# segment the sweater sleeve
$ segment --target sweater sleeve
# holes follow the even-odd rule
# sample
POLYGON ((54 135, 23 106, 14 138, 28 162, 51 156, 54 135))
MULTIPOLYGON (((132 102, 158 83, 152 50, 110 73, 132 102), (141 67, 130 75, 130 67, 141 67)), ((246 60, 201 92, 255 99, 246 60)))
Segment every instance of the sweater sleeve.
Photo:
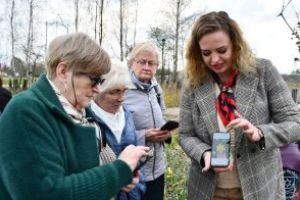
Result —
MULTIPOLYGON (((129 166, 121 160, 117 160, 110 164, 102 166, 98 166, 94 163, 90 163, 90 168, 81 167, 86 166, 85 162, 81 163, 77 161, 76 155, 85 153, 87 152, 80 152, 66 153, 72 151, 65 147, 70 147, 70 143, 75 141, 59 140, 59 137, 70 139, 64 136, 64 132, 54 133, 53 127, 57 126, 54 119, 50 118, 51 113, 37 102, 23 101, 15 100, 1 117, 0 124, 0 196, 6 199, 25 200, 55 200, 59 199, 70 200, 85 200, 108 199, 112 197, 124 186, 128 184, 132 181, 132 172, 129 166)), ((89 148, 84 151, 94 151, 89 148)), ((81 145, 81 142, 75 145, 81 145)))

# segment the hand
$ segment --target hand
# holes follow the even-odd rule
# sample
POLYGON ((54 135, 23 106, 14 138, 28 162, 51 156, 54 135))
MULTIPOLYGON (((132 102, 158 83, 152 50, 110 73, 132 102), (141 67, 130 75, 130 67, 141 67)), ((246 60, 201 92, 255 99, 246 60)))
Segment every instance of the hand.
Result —
POLYGON ((229 165, 227 167, 223 168, 219 167, 217 168, 213 168, 215 172, 220 173, 221 172, 232 171, 234 167, 233 161, 230 161, 229 165))
POLYGON ((125 192, 129 192, 139 183, 140 177, 140 173, 138 170, 136 174, 135 172, 135 177, 133 177, 133 179, 132 183, 131 183, 128 185, 122 188, 121 190, 125 192))
POLYGON ((149 147, 142 146, 138 146, 130 145, 123 150, 119 156, 119 159, 122 160, 127 163, 130 167, 133 172, 139 161, 142 156, 146 156, 148 151, 149 151, 149 147))
POLYGON ((246 134, 247 138, 253 142, 257 142, 258 141, 262 138, 262 134, 261 131, 246 119, 242 117, 239 113, 235 112, 236 119, 232 120, 228 125, 227 127, 230 129, 231 128, 240 128, 244 130, 242 131, 246 134))
POLYGON ((205 172, 209 170, 211 166, 211 151, 206 151, 205 153, 204 151, 203 157, 205 165, 205 166, 202 170, 202 172, 205 172))
POLYGON ((145 134, 146 141, 154 143, 159 142, 163 142, 167 139, 171 137, 171 132, 167 130, 163 130, 157 129, 151 128, 153 129, 148 129, 145 134))
MULTIPOLYGON (((205 161, 205 166, 202 171, 203 172, 204 172, 208 171, 211 167, 211 151, 206 151, 203 155, 204 163, 205 161)), ((228 167, 224 168, 214 168, 212 169, 216 172, 219 172, 232 171, 233 167, 234 167, 233 162, 234 161, 230 161, 230 163, 228 167)))

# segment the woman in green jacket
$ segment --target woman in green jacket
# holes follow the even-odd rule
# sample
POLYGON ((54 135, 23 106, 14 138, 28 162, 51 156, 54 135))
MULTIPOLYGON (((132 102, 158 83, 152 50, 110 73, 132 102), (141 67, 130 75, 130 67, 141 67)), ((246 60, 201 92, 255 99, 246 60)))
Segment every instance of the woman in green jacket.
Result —
POLYGON ((98 153, 103 149, 101 133, 91 118, 91 111, 87 108, 94 93, 98 92, 102 80, 101 76, 109 71, 111 65, 109 56, 104 50, 85 34, 76 33, 58 37, 51 42, 46 59, 47 75, 42 75, 32 88, 15 96, 3 113, 0 120, 0 200, 56 200, 60 199, 67 200, 85 200, 110 199, 123 187, 132 188, 138 183, 138 177, 134 177, 132 172, 135 168, 140 157, 146 155, 147 147, 128 146, 115 161, 108 165, 101 166, 101 160, 98 153))

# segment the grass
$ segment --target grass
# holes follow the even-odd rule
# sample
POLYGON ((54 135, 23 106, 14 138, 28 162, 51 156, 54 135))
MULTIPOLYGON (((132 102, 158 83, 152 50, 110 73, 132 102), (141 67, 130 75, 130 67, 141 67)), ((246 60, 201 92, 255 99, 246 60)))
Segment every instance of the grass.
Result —
MULTIPOLYGON (((164 198, 167 200, 183 200, 187 199, 187 189, 186 185, 187 185, 188 172, 191 161, 183 151, 179 145, 178 140, 178 131, 173 133, 172 143, 165 146, 166 167, 165 180, 165 191, 164 198)), ((165 103, 167 108, 175 107, 179 106, 180 93, 180 89, 175 86, 169 85, 164 85, 162 86, 164 93, 164 97, 165 103)))
POLYGON ((190 164, 190 160, 186 155, 181 148, 178 143, 178 133, 176 132, 173 137, 172 139, 172 143, 170 145, 166 145, 165 151, 167 163, 166 168, 167 169, 165 175, 165 194, 164 196, 166 200, 183 200, 187 199, 187 186, 186 188, 187 182, 188 172, 190 164))

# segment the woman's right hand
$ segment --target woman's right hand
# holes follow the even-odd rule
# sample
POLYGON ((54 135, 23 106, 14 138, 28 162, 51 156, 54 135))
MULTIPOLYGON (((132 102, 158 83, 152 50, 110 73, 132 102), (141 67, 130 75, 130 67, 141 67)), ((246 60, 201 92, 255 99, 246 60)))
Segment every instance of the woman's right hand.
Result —
POLYGON ((130 167, 133 172, 137 166, 137 165, 139 161, 142 156, 147 156, 147 152, 149 151, 149 147, 141 146, 139 146, 129 145, 122 151, 118 158, 123 161, 127 163, 130 167))
MULTIPOLYGON (((204 160, 205 166, 202 170, 202 172, 204 172, 208 171, 211 167, 211 151, 207 151, 203 154, 203 158, 204 160)), ((234 166, 234 164, 232 160, 230 160, 229 166, 228 166, 225 168, 214 168, 212 169, 216 172, 219 172, 232 171, 234 166)))
POLYGON ((167 130, 162 130, 155 128, 150 129, 146 130, 145 135, 145 137, 146 141, 154 143, 159 142, 163 142, 169 138, 171 137, 171 132, 167 130))

